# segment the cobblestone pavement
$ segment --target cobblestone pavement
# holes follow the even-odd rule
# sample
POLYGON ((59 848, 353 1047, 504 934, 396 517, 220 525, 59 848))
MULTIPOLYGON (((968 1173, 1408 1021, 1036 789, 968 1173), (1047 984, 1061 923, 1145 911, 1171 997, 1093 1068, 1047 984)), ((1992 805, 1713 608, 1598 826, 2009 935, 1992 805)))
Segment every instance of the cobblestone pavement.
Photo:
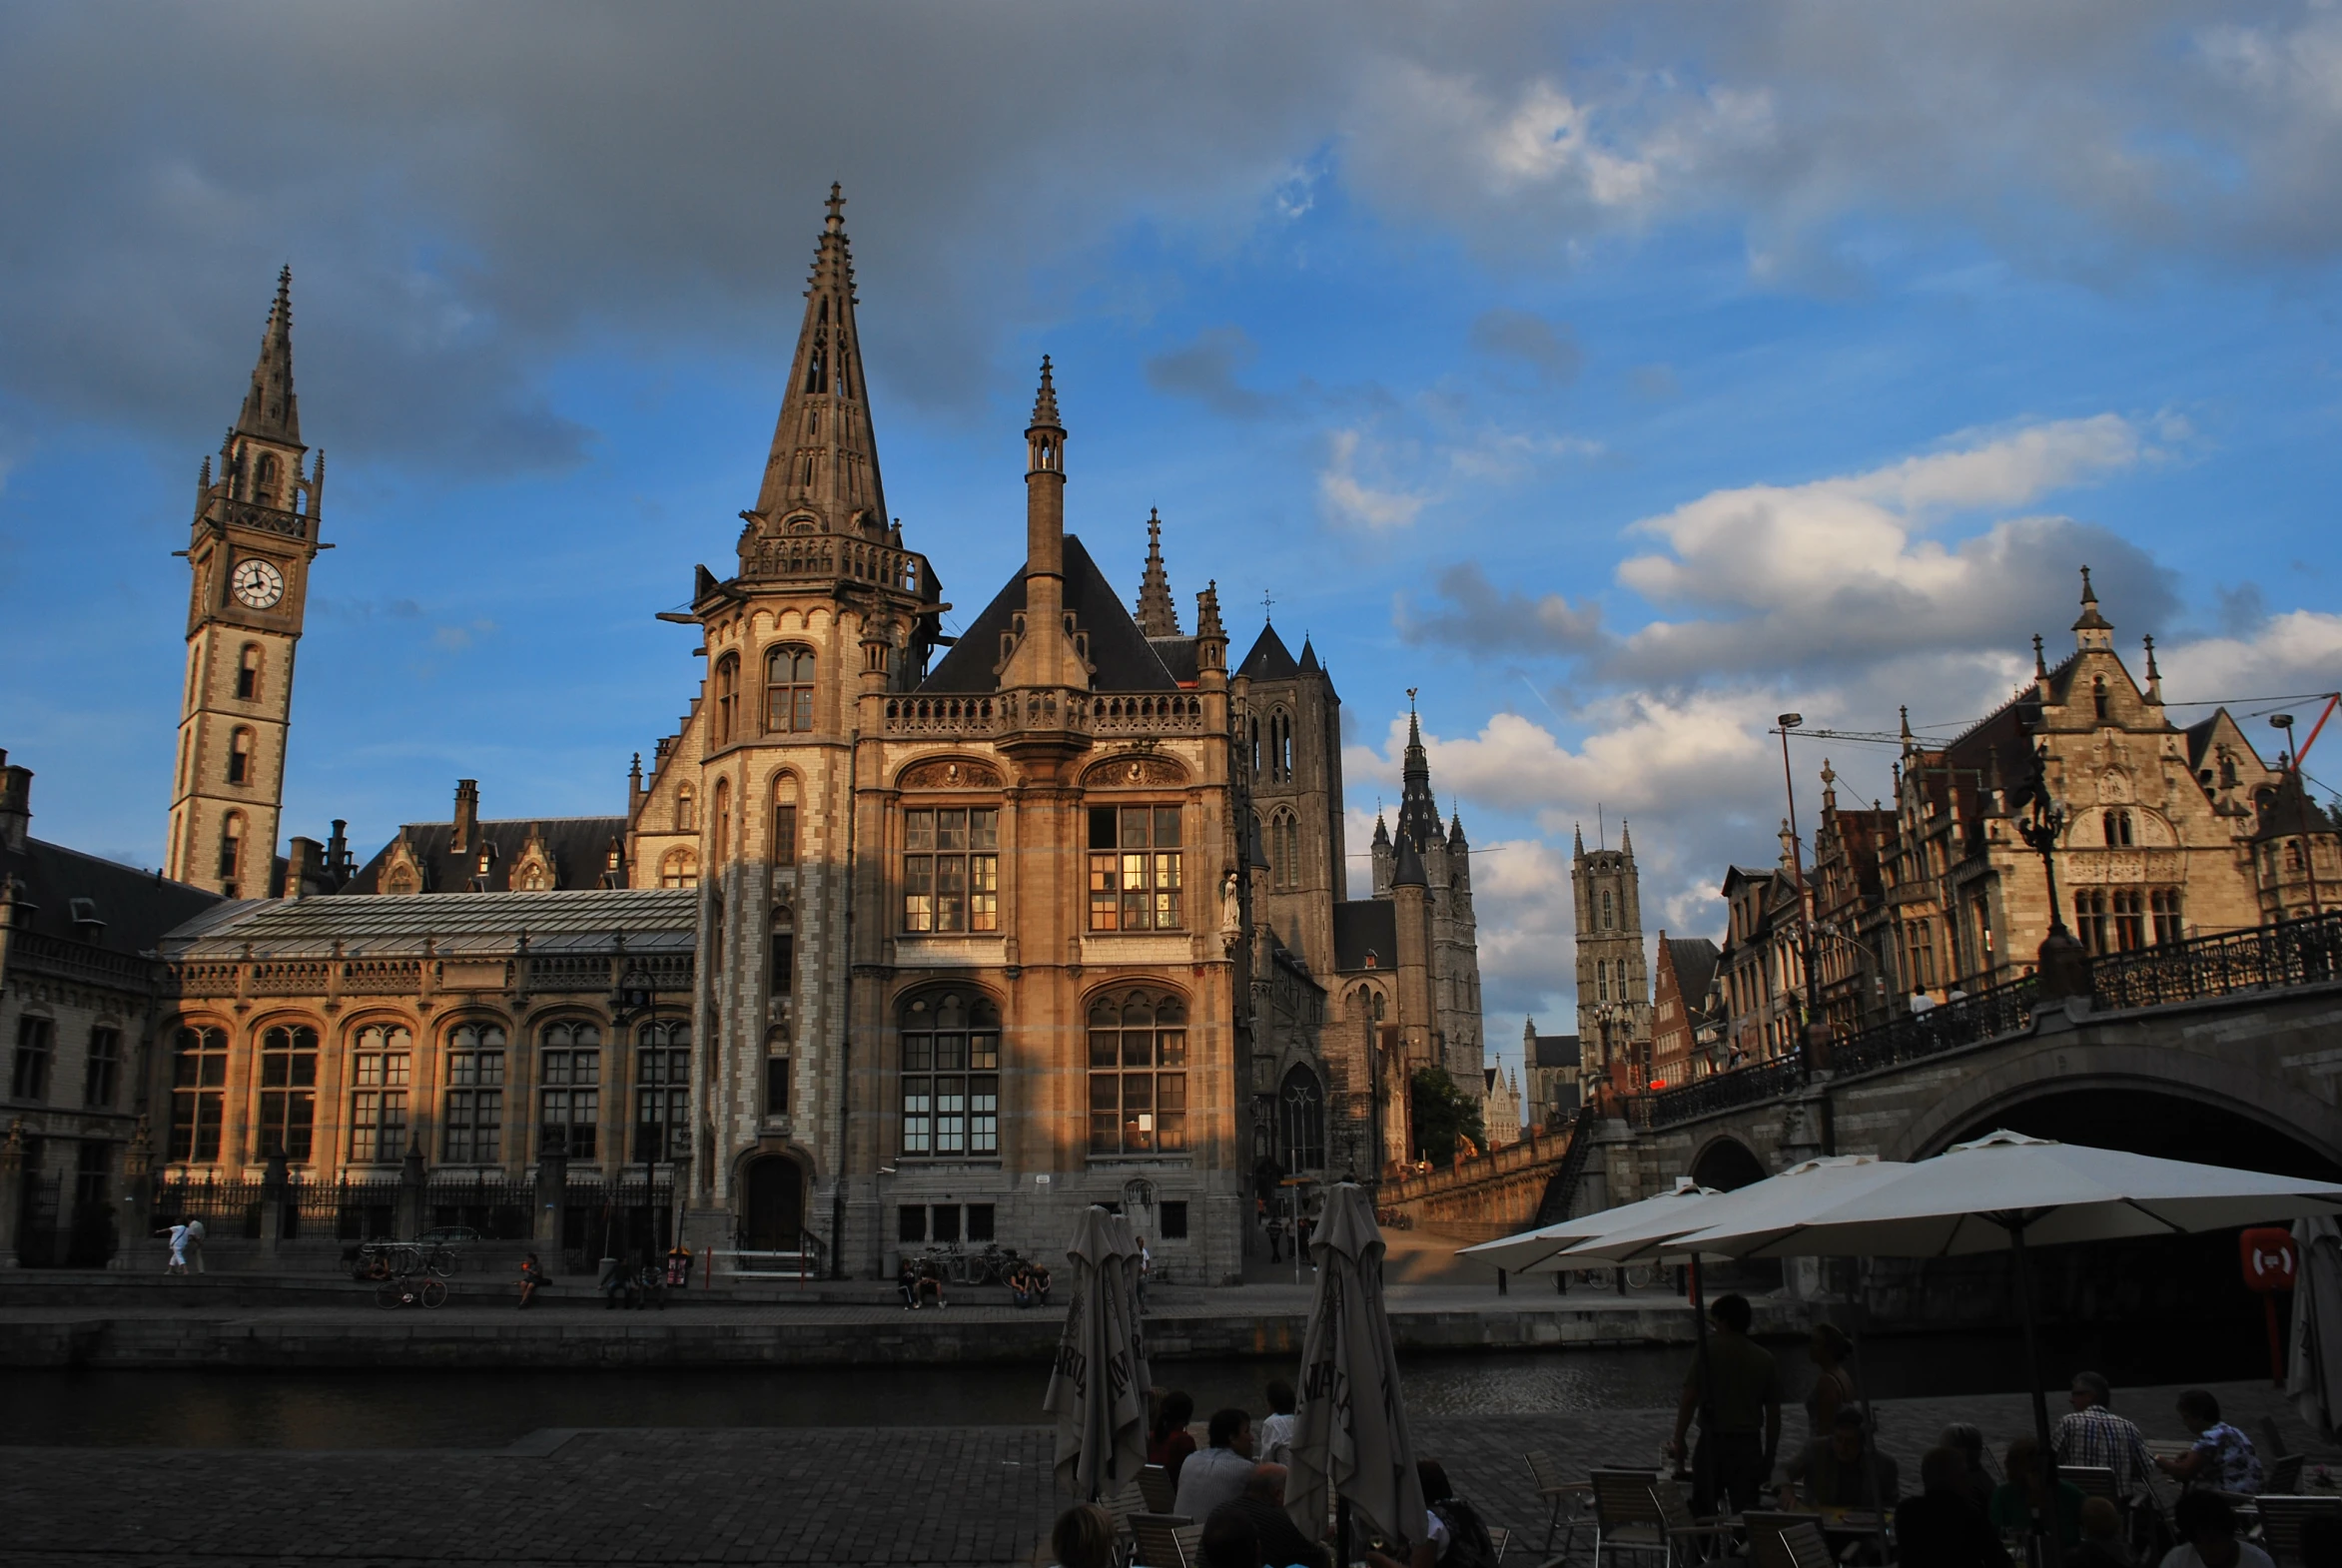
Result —
MULTIPOLYGON (((1052 1435, 1040 1427, 778 1429, 538 1432, 507 1450, 402 1452, 0 1448, 0 1568, 101 1563, 218 1568, 438 1564, 506 1568, 561 1564, 792 1563, 980 1567, 1040 1563, 1049 1520, 1060 1503, 1051 1486, 1052 1435)), ((1644 1409, 1585 1416, 1446 1417, 1415 1422, 1418 1452, 1438 1457, 1491 1520, 1523 1531, 1522 1566, 1538 1562, 1545 1523, 1520 1456, 1531 1447, 1552 1449, 1575 1471, 1606 1462, 1653 1463, 1671 1413, 1644 1409)), ((1948 1420, 1973 1420, 1996 1448, 2030 1425, 2027 1402, 2020 1394, 1895 1401, 1882 1405, 1883 1446, 1914 1474, 1919 1454, 1948 1420)), ((2303 1426, 2265 1384, 2219 1387, 2228 1417, 2255 1434, 2272 1412, 2297 1439, 2303 1426)), ((2118 1403, 2154 1437, 2177 1437, 2171 1389, 2125 1390, 2118 1403)))

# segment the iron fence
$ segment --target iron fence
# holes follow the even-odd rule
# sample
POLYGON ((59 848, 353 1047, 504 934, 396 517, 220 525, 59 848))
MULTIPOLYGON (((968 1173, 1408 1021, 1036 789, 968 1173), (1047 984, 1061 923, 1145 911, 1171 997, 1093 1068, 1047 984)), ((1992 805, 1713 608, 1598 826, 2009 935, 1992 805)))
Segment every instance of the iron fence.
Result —
POLYGON ((1794 1091, 1803 1080, 1802 1059, 1793 1054, 1721 1073, 1675 1088, 1636 1098, 1635 1104, 1640 1113, 1636 1120, 1645 1128, 1674 1125, 1773 1099, 1794 1091))
POLYGON ((468 1178, 444 1174, 431 1178, 424 1189, 424 1207, 427 1227, 465 1226, 476 1231, 482 1238, 492 1240, 527 1240, 530 1236, 536 1201, 534 1180, 479 1173, 468 1178))
POLYGON ((1828 1062, 1836 1076, 1851 1076, 1922 1059, 2028 1029, 2038 996, 2038 980, 2028 976, 1920 1013, 1893 1019, 1831 1043, 1828 1062))
POLYGON ((2342 910, 2271 925, 2101 957, 2092 962, 2092 977, 2096 1006, 2107 1011, 2145 1007, 2251 990, 2310 985, 2342 978, 2342 910))
POLYGON ((207 1229, 225 1236, 238 1235, 260 1237, 264 1182, 259 1179, 241 1178, 221 1179, 210 1175, 202 1181, 190 1181, 184 1172, 177 1178, 160 1181, 156 1186, 153 1213, 157 1226, 201 1219, 207 1229))

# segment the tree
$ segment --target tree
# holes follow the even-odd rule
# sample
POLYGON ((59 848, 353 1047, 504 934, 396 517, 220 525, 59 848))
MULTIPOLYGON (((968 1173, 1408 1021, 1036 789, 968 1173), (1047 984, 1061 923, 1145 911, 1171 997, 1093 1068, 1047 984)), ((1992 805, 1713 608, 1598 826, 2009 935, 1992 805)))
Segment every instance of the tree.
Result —
POLYGON ((1476 1146, 1485 1147, 1486 1139, 1479 1102, 1458 1087, 1443 1068, 1428 1066, 1417 1069, 1410 1083, 1410 1112, 1416 1158, 1442 1168, 1452 1165, 1458 1135, 1468 1136, 1476 1146))

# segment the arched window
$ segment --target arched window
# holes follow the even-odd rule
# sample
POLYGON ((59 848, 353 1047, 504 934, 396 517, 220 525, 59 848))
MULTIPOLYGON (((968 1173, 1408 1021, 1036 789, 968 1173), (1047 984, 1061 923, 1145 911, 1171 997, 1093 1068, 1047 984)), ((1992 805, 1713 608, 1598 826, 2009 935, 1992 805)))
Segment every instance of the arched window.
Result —
POLYGON ((2087 952, 2094 956, 2111 952, 2107 897, 2102 891, 2082 891, 2074 895, 2077 935, 2087 952))
POLYGON ((679 785, 675 801, 673 830, 680 833, 697 832, 696 802, 693 787, 688 783, 679 785))
POLYGON ((690 1128, 688 1109, 691 1044, 689 1022, 681 1019, 657 1019, 638 1026, 636 1033, 635 1079, 635 1160, 648 1162, 671 1161, 689 1154, 690 1128))
POLYGON ((254 732, 249 728, 240 726, 232 731, 228 761, 228 782, 237 785, 248 784, 252 779, 254 732))
POLYGON ((596 1160, 598 1139, 601 1032, 598 1025, 589 1021, 567 1020, 546 1024, 540 1031, 539 1083, 539 1155, 559 1148, 571 1159, 596 1160))
POLYGON ((244 830, 244 818, 240 812, 230 812, 224 818, 222 824, 218 870, 223 889, 231 898, 237 896, 237 881, 240 872, 244 830))
POLYGON ((731 830, 731 787, 728 779, 719 779, 714 787, 711 820, 712 860, 719 867, 729 858, 731 830))
POLYGON ((1387 998, 1380 992, 1374 992, 1372 999, 1372 1016, 1377 1023, 1381 1022, 1386 1018, 1387 998))
POLYGON ((183 1026, 175 1032, 173 1059, 172 1119, 168 1159, 176 1163, 213 1163, 219 1161, 228 1050, 226 1032, 214 1026, 183 1026))
POLYGON ((1609 972, 1607 964, 1600 960, 1595 960, 1595 976, 1598 1002, 1606 1002, 1610 1001, 1609 986, 1609 972))
POLYGON ((715 744, 719 747, 730 744, 737 733, 735 726, 737 716, 739 661, 736 654, 726 654, 717 661, 713 676, 715 699, 715 744))
POLYGON ((307 1163, 312 1154, 319 1039, 316 1029, 305 1025, 270 1027, 262 1037, 259 1107, 255 1132, 255 1152, 265 1158, 281 1153, 290 1161, 307 1163))
POLYGON ((264 666, 264 651, 258 644, 248 643, 242 647, 236 682, 236 697, 245 700, 257 700, 261 694, 261 679, 264 666))
POLYGON ((905 1003, 899 1017, 901 1060, 901 1152, 906 1158, 992 1156, 999 1153, 999 1082, 1001 1022, 997 1006, 983 993, 958 989, 920 994, 905 1003))
POLYGON ((1269 825, 1269 855, 1272 885, 1279 891, 1288 891, 1298 888, 1300 879, 1297 820, 1291 810, 1279 809, 1272 815, 1269 825))
POLYGON ((797 782, 794 775, 784 772, 775 775, 772 782, 772 818, 769 857, 774 866, 795 866, 798 861, 798 827, 797 782))
POLYGON ((1272 711, 1270 719, 1269 767, 1271 779, 1276 782, 1290 782, 1292 764, 1291 718, 1282 708, 1272 711))
POLYGON ((2109 695, 2106 680, 2102 677, 2095 677, 2092 683, 2092 691, 2094 715, 2097 720, 2104 721, 2109 718, 2109 695))
POLYGON ((1171 993, 1136 990, 1099 996, 1089 1009, 1091 1150, 1093 1156, 1143 1155, 1183 1151, 1186 1147, 1186 1041, 1184 1001, 1171 993))
POLYGON ((1616 978, 1617 996, 1621 1002, 1639 1001, 1640 997, 1630 990, 1628 961, 1621 959, 1616 962, 1616 978))
POLYGON ((1613 893, 1609 890, 1603 890, 1600 897, 1600 929, 1606 931, 1614 929, 1615 925, 1613 901, 1613 893))
POLYGON ((2158 945, 2176 943, 2184 940, 2184 927, 2181 915, 2181 895, 2178 889, 2155 890, 2150 895, 2150 905, 2154 931, 2154 940, 2158 945))
POLYGON ((454 1027, 447 1036, 443 1158, 448 1164, 490 1164, 501 1159, 502 1088, 505 1082, 505 1033, 499 1025, 467 1022, 454 1027))
POLYGON ((698 867, 696 854, 688 848, 678 847, 669 851, 662 860, 661 867, 660 886, 668 888, 692 888, 698 885, 698 867))
POLYGON ((1248 719, 1248 750, 1250 775, 1256 779, 1260 776, 1263 763, 1260 724, 1256 716, 1248 719))
POLYGON ((376 1024, 360 1027, 353 1040, 350 1160, 356 1164, 393 1163, 403 1155, 407 1138, 411 1050, 411 1037, 403 1025, 376 1024))
POLYGON ((1324 1093, 1316 1077, 1306 1067, 1296 1066, 1286 1075, 1278 1095, 1279 1162, 1288 1173, 1322 1169, 1325 1163, 1324 1093))
POLYGON ((275 505, 281 476, 281 466, 275 454, 264 452, 260 456, 256 465, 253 498, 265 504, 275 505))
POLYGON ((767 654, 764 728, 768 733, 807 732, 813 730, 815 655, 810 648, 783 646, 771 649, 767 654))
POLYGON ((2110 847, 2131 845, 2133 841, 2133 823, 2127 811, 2105 811, 2102 818, 2104 841, 2110 847))

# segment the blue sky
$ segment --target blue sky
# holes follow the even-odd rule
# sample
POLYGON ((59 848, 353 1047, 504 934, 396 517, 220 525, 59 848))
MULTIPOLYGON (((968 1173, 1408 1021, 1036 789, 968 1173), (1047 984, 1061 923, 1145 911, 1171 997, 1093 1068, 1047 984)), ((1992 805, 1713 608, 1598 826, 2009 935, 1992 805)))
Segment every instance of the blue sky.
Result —
MULTIPOLYGON (((756 488, 826 187, 844 180, 889 503, 971 615, 1021 554, 1022 426, 1040 354, 1052 354, 1071 437, 1069 521, 1130 590, 1156 506, 1181 603, 1212 577, 1244 643, 1269 591, 1280 631, 1312 636, 1347 702, 1349 804, 1362 829, 1396 789, 1394 730, 1418 686, 1435 775, 1477 844, 1489 1039, 1508 1047, 1531 1010, 1553 1028, 1572 1007, 1565 865, 1572 825, 1633 819, 1649 926, 1714 934, 1724 864, 1767 858, 1782 811, 1770 716, 1794 706, 1818 726, 1949 730, 1996 705, 2028 666, 2031 631, 2061 646, 2086 561, 2127 651, 2152 632, 2175 700, 2311 692, 2342 686, 2336 253, 2342 249, 2342 11, 2322 5, 1946 4, 1929 7, 1204 5, 1150 16, 1070 3, 644 12, 623 6, 14 6, 0 25, 0 745, 34 770, 41 835, 147 865, 160 857, 184 625, 183 547, 196 469, 239 402, 279 263, 295 266, 297 374, 307 436, 330 451, 327 537, 301 660, 286 831, 347 817, 362 848, 445 809, 461 775, 498 817, 618 811, 627 759, 670 729, 697 678, 688 631, 650 618, 686 597, 695 561, 722 562, 756 488)), ((1800 743, 1803 804, 1827 750, 1852 795, 1885 794, 1887 752, 1800 743)))

